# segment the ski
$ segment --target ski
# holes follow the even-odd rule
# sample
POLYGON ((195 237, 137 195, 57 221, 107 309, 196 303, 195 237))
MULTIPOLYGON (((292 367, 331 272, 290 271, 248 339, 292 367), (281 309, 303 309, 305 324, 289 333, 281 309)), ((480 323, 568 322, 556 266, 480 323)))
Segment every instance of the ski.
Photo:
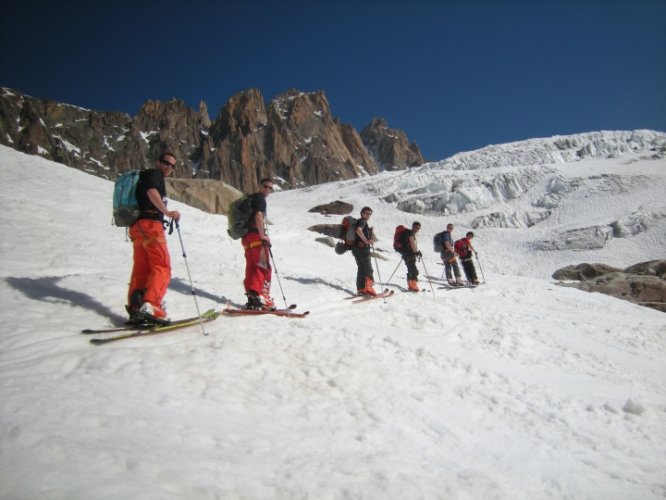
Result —
POLYGON ((231 316, 240 316, 263 315, 270 315, 293 318, 303 318, 309 315, 309 311, 301 312, 293 312, 297 305, 293 303, 286 308, 273 310, 274 311, 266 310, 242 309, 228 306, 220 313, 231 316))
POLYGON ((138 330, 150 327, 155 325, 150 323, 146 323, 126 325, 122 326, 105 328, 95 329, 90 329, 90 328, 82 330, 81 331, 82 334, 97 334, 118 332, 138 330))
MULTIPOLYGON (((363 298, 373 298, 377 296, 384 296, 390 292, 389 288, 384 288, 382 292, 380 292, 375 296, 360 294, 350 294, 349 296, 342 298, 345 300, 349 300, 354 301, 363 298)), ((389 286, 398 286, 396 285, 386 285, 389 286)))
POLYGON ((442 289, 451 290, 458 289, 471 288, 475 288, 479 285, 472 285, 466 284, 464 285, 446 285, 438 287, 438 289, 442 289))
POLYGON ((352 304, 357 304, 377 299, 390 297, 394 295, 396 291, 392 290, 385 289, 384 292, 378 294, 374 296, 368 296, 356 297, 352 300, 352 304))
MULTIPOLYGON (((110 333, 126 331, 134 331, 151 329, 160 326, 165 326, 178 325, 184 323, 188 323, 194 320, 198 320, 198 316, 172 321, 167 324, 163 325, 147 322, 139 324, 133 324, 121 326, 98 329, 85 329, 80 332, 83 334, 93 334, 110 333)), ((202 313, 202 318, 215 312, 214 308, 202 313)))
MULTIPOLYGON (((94 345, 99 345, 130 338, 147 336, 159 334, 193 326, 199 325, 200 321, 199 317, 176 321, 166 325, 155 325, 151 327, 143 329, 131 331, 127 333, 109 337, 101 338, 94 338, 89 341, 94 345)), ((201 315, 201 322, 205 323, 213 321, 222 313, 214 310, 210 310, 201 315)))

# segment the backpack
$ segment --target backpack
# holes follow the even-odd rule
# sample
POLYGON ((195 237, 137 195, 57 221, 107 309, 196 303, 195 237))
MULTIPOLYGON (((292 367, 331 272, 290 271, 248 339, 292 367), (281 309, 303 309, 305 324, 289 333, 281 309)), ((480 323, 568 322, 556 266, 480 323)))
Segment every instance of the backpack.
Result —
POLYGON ((434 247, 434 251, 440 253, 444 251, 444 240, 443 236, 446 231, 444 231, 434 235, 433 241, 434 247))
POLYGON ((137 221, 140 213, 136 196, 136 190, 140 172, 136 170, 120 174, 117 178, 114 185, 113 206, 113 223, 119 227, 129 227, 137 221))
POLYGON ((249 229, 249 219, 252 212, 252 198, 248 195, 243 195, 231 203, 229 206, 227 214, 228 220, 228 227, 227 231, 230 237, 236 240, 241 238, 246 235, 249 229))
POLYGON ((470 257, 471 252, 467 242, 464 238, 456 241, 454 245, 455 252, 463 259, 470 257))
POLYGON ((357 219, 350 215, 343 218, 341 223, 342 227, 340 235, 340 239, 344 241, 346 247, 352 248, 356 240, 356 227, 357 219))
POLYGON ((406 235, 408 228, 403 225, 400 225, 395 228, 393 244, 393 248, 398 252, 402 252, 406 250, 408 246, 406 235))

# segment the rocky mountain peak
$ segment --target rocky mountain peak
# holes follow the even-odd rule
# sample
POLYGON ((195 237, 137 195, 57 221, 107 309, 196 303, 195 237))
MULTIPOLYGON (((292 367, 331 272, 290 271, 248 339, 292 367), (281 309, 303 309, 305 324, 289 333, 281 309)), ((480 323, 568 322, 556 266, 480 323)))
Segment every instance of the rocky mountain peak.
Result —
MULTIPOLYGON (((249 89, 231 96, 212 122, 205 102, 201 101, 198 110, 190 109, 183 100, 174 98, 166 101, 150 100, 144 103, 134 117, 124 113, 100 112, 32 97, 4 87, 0 92, 0 143, 31 154, 35 154, 112 180, 124 170, 149 167, 161 152, 169 150, 179 159, 175 174, 182 179, 191 178, 221 180, 248 193, 257 188, 259 179, 269 175, 284 188, 305 186, 377 173, 380 168, 375 158, 385 158, 368 150, 357 130, 332 116, 329 102, 323 91, 307 92, 291 89, 277 96, 267 104, 259 89, 249 89)), ((390 164, 392 168, 404 168, 413 165, 421 155, 408 142, 404 133, 390 129, 384 123, 372 135, 373 145, 388 143, 391 135, 399 138, 390 149, 391 153, 381 165, 390 164)))

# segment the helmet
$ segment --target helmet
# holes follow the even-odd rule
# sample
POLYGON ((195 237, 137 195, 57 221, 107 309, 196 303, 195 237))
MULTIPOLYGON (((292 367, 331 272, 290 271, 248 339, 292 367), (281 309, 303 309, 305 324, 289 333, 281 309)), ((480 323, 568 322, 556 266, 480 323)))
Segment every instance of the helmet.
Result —
POLYGON ((335 246, 335 252, 339 255, 341 255, 345 253, 348 249, 344 242, 339 241, 335 246))

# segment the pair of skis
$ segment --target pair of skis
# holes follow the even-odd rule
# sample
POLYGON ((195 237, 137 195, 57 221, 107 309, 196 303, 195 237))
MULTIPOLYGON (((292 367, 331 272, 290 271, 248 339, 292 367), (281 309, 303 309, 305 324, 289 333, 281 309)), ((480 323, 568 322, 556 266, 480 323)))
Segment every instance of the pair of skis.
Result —
POLYGON ((451 290, 469 288, 475 288, 479 285, 469 284, 465 284, 461 285, 445 285, 438 287, 438 289, 442 289, 451 290))
POLYGON ((211 309, 203 313, 200 319, 198 316, 174 321, 164 325, 151 325, 147 324, 139 325, 131 325, 99 329, 85 329, 80 333, 87 334, 94 334, 113 333, 124 332, 117 335, 91 339, 90 342, 95 345, 99 345, 130 338, 147 336, 159 334, 181 329, 213 321, 221 315, 235 316, 254 315, 272 315, 293 318, 304 318, 309 314, 309 310, 301 313, 293 311, 297 306, 294 304, 284 309, 277 309, 272 311, 260 310, 250 310, 233 308, 228 306, 225 309, 218 311, 211 309))
POLYGON ((117 327, 102 329, 85 329, 80 333, 87 334, 97 334, 119 332, 125 332, 114 336, 90 339, 90 342, 95 345, 99 345, 108 343, 119 340, 142 336, 154 335, 213 321, 219 316, 220 312, 210 309, 202 314, 201 318, 195 317, 173 321, 167 324, 143 325, 129 325, 122 327, 117 327))
POLYGON ((395 292, 394 290, 384 289, 383 292, 377 294, 373 296, 369 295, 356 295, 344 298, 350 300, 352 304, 356 304, 378 299, 391 297, 395 292))
POLYGON ((310 311, 300 312, 294 312, 297 306, 295 303, 283 309, 269 310, 261 310, 245 309, 226 307, 221 313, 226 315, 233 316, 260 315, 270 315, 294 318, 303 318, 309 315, 310 311))

